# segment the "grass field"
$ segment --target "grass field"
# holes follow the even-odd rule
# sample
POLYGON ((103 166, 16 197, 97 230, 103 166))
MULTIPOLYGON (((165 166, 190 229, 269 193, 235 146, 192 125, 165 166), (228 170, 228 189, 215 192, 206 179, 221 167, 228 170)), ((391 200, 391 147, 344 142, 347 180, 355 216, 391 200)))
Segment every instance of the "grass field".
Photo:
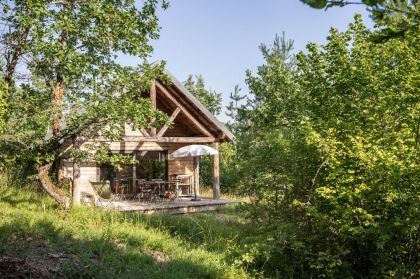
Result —
POLYGON ((239 240, 253 233, 254 228, 246 223, 235 210, 235 205, 230 205, 215 212, 176 216, 164 215, 145 216, 137 214, 106 211, 89 208, 75 208, 67 212, 59 209, 53 201, 38 190, 28 187, 20 188, 10 187, 0 182, 0 256, 2 260, 0 264, 7 265, 9 269, 14 269, 10 263, 14 261, 17 269, 21 268, 26 276, 37 276, 93 278, 249 278, 245 271, 235 266, 235 251, 239 240))

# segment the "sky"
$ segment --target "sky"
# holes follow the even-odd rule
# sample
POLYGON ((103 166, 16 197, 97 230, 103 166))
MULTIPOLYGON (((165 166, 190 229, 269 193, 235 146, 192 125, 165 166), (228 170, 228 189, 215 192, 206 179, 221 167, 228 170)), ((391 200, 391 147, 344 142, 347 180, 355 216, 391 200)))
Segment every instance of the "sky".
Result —
MULTIPOLYGON (((264 63, 258 47, 261 43, 271 45, 276 33, 281 35, 284 30, 287 38, 293 39, 296 52, 304 50, 307 43, 312 42, 321 44, 325 43, 328 32, 331 27, 344 31, 353 19, 355 13, 361 13, 368 27, 373 25, 364 6, 360 5, 332 8, 326 11, 313 9, 304 5, 298 0, 170 0, 170 7, 166 10, 159 10, 159 17, 161 29, 159 40, 151 42, 154 50, 149 62, 160 60, 166 61, 168 70, 181 81, 185 81, 189 74, 202 74, 206 82, 207 87, 222 93, 224 107, 229 103, 229 95, 237 83, 241 86, 243 95, 249 92, 245 82, 245 73, 247 69, 255 73, 257 66, 264 63)), ((222 121, 228 120, 223 111, 218 117, 222 121)))

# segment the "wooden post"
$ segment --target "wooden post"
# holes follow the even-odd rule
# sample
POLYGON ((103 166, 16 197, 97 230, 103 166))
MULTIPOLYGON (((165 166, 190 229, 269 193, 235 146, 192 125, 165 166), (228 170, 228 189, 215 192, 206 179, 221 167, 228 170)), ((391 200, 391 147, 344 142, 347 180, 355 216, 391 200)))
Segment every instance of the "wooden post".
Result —
MULTIPOLYGON (((219 166, 219 154, 213 156, 213 199, 219 199, 220 197, 220 185, 219 166)), ((212 146, 214 146, 212 147, 218 151, 219 151, 219 142, 214 142, 212 146)))
POLYGON ((194 199, 193 197, 192 201, 200 201, 199 186, 199 163, 200 157, 198 156, 194 156, 193 159, 193 164, 194 182, 194 199))
MULTIPOLYGON (((80 205, 81 201, 81 172, 79 163, 73 157, 73 190, 72 195, 73 201, 73 205, 80 205)), ((81 145, 81 141, 76 136, 73 140, 73 145, 76 150, 80 149, 81 145)))
MULTIPOLYGON (((132 185, 132 189, 131 189, 134 194, 136 190, 136 164, 133 164, 132 177, 133 180, 132 185)), ((134 151, 133 159, 136 159, 136 154, 134 151)))
MULTIPOLYGON (((153 109, 156 109, 156 82, 154 79, 151 84, 150 95, 152 105, 153 109)), ((156 136, 156 128, 152 128, 151 132, 151 136, 153 137, 156 136)), ((154 121, 154 119, 152 119, 152 124, 154 121)))

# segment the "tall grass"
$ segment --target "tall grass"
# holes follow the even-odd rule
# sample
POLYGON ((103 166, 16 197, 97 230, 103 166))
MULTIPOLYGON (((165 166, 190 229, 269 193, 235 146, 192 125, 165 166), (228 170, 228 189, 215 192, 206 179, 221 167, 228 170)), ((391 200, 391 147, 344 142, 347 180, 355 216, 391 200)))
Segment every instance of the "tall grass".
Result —
POLYGON ((67 212, 61 211, 51 199, 38 191, 33 186, 16 188, 8 185, 5 179, 1 177, 0 186, 0 254, 18 257, 34 262, 49 255, 57 255, 60 261, 57 272, 68 277, 111 278, 243 278, 248 277, 244 270, 235 268, 231 252, 236 246, 236 240, 250 233, 253 229, 237 216, 232 206, 217 212, 180 216, 158 215, 148 216, 132 213, 125 213, 88 208, 75 208, 67 212))

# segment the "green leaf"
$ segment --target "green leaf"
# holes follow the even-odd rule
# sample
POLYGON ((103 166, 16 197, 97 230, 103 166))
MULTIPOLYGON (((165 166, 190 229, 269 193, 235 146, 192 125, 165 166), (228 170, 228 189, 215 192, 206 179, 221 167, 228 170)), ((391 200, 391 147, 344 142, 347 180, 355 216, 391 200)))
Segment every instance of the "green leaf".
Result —
POLYGON ((326 0, 300 0, 304 3, 308 5, 313 8, 320 9, 326 8, 327 2, 326 0))

